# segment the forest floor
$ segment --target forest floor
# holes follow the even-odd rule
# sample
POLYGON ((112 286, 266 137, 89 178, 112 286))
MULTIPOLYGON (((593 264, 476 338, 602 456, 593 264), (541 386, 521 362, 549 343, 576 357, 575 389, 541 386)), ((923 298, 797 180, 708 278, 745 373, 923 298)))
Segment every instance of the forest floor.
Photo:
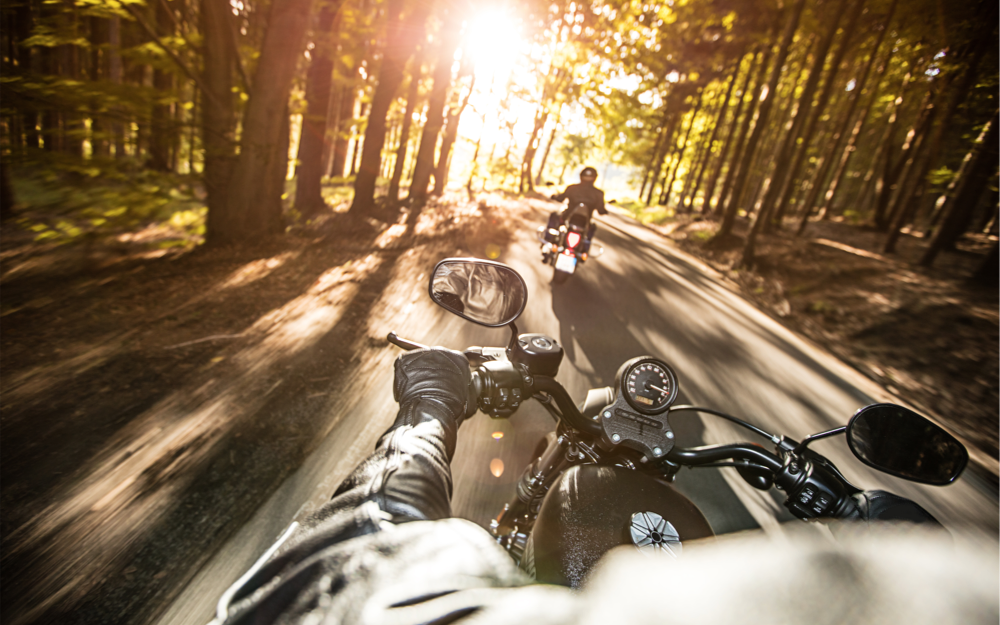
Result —
POLYGON ((963 238, 955 251, 941 253, 931 269, 915 265, 926 244, 924 238, 905 232, 892 256, 879 253, 884 233, 837 221, 812 222, 803 237, 795 237, 787 230, 758 238, 755 266, 752 271, 732 269, 741 255, 748 223, 738 219, 733 236, 724 243, 707 244, 718 224, 681 217, 659 225, 648 225, 675 241, 684 250, 703 260, 736 284, 744 295, 782 324, 816 342, 908 404, 951 428, 969 447, 973 469, 998 485, 998 384, 999 380, 998 286, 984 287, 967 281, 993 242, 987 235, 963 238))

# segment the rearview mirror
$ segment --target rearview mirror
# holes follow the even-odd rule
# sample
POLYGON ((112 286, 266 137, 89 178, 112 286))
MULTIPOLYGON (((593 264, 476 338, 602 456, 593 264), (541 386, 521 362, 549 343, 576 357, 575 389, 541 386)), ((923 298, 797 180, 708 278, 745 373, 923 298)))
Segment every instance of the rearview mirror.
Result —
POLYGON ((527 289, 523 278, 510 267, 497 262, 470 258, 450 258, 441 261, 436 265, 430 279, 429 292, 432 300, 447 310, 463 318, 488 327, 499 327, 511 323, 521 314, 527 302, 527 289))
POLYGON ((906 408, 892 404, 874 404, 861 409, 852 418, 847 427, 847 442, 852 452, 864 463, 889 474, 916 482, 934 485, 946 485, 958 478, 968 462, 968 451, 954 436, 922 416, 906 408))

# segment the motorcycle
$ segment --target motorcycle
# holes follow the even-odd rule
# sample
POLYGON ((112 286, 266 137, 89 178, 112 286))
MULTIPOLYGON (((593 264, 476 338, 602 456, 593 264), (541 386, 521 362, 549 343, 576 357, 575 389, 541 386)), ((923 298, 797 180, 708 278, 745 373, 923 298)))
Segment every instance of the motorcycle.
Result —
POLYGON ((569 210, 568 217, 561 223, 555 223, 551 220, 547 226, 540 226, 537 230, 537 237, 540 244, 544 262, 553 266, 553 283, 563 283, 582 264, 590 257, 599 257, 603 252, 603 247, 597 246, 592 252, 589 234, 590 222, 588 209, 584 204, 578 203, 569 210))
MULTIPOLYGON (((685 542, 715 535, 699 507, 671 485, 681 468, 732 467, 752 486, 765 491, 774 488, 785 494, 784 507, 803 521, 850 518, 858 508, 852 496, 864 491, 850 483, 830 460, 808 448, 815 441, 845 433, 850 450, 862 463, 894 476, 924 484, 947 485, 958 479, 969 460, 965 447, 944 429, 905 407, 884 403, 862 407, 845 425, 797 440, 768 432, 744 420, 707 407, 676 405, 679 378, 672 366, 655 356, 640 355, 620 365, 613 387, 591 389, 579 407, 555 378, 564 354, 556 339, 540 334, 519 334, 515 322, 527 304, 527 286, 519 274, 505 264, 477 259, 453 258, 439 262, 430 276, 430 299, 450 312, 482 326, 511 328, 511 342, 505 347, 470 347, 464 352, 473 367, 469 392, 480 410, 493 418, 509 418, 527 399, 537 400, 557 422, 520 478, 514 495, 491 523, 490 532, 520 566, 539 581, 578 587, 594 564, 611 548, 625 543, 646 552, 680 556, 685 542), (729 420, 770 441, 774 451, 751 441, 684 449, 676 444, 670 418, 686 411, 729 420)), ((407 350, 424 347, 390 332, 387 340, 407 350)))

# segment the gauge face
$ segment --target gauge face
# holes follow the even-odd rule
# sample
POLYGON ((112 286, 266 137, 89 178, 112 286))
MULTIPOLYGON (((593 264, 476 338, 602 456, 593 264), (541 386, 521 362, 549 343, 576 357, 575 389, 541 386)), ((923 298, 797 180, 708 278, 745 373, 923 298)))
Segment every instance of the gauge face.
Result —
POLYGON ((658 413, 667 409, 676 397, 677 389, 676 378, 671 369, 666 364, 653 359, 648 359, 637 362, 627 370, 623 383, 627 401, 632 407, 640 412, 650 414, 658 413))

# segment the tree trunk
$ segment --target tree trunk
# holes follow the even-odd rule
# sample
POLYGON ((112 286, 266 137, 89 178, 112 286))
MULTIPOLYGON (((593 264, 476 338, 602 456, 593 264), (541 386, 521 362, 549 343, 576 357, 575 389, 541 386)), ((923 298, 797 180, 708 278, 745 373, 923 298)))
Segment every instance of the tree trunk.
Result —
POLYGON ((461 103, 449 111, 445 125, 440 152, 434 174, 434 182, 433 195, 438 196, 442 195, 447 185, 449 173, 451 151, 457 136, 457 131, 461 116, 468 104, 475 86, 475 74, 470 69, 469 74, 471 78, 469 89, 461 103))
POLYGON ((998 162, 998 126, 1000 126, 1000 111, 998 111, 982 131, 964 160, 951 185, 938 201, 942 217, 941 225, 936 230, 919 262, 922 266, 931 266, 938 253, 944 249, 951 249, 970 221, 972 213, 990 180, 996 173, 998 162))
POLYGON ((426 202, 429 182, 435 165, 435 156, 439 134, 444 123, 444 108, 452 77, 452 64, 458 44, 458 37, 461 24, 457 6, 450 6, 448 15, 442 28, 442 39, 438 47, 438 54, 433 75, 433 87, 428 99, 426 122, 422 130, 419 146, 415 162, 413 177, 409 188, 408 199, 415 207, 410 214, 410 224, 414 224, 422 206, 426 202))
MULTIPOLYGON (((965 99, 975 82, 979 64, 994 42, 990 35, 995 25, 995 19, 979 27, 979 37, 973 42, 970 57, 963 70, 957 86, 953 89, 947 89, 952 81, 947 82, 945 86, 948 97, 929 138, 926 156, 914 180, 920 183, 926 180, 927 173, 934 169, 940 158, 942 140, 950 126, 956 111, 965 99)), ((882 249, 883 253, 893 253, 902 227, 906 224, 916 206, 912 201, 915 188, 911 187, 899 195, 897 212, 898 217, 891 225, 882 249)), ((993 15, 996 15, 997 6, 993 5, 993 15)))
MULTIPOLYGON (((647 183, 650 183, 650 176, 653 172, 655 164, 659 162, 658 160, 666 138, 667 130, 667 120, 670 116, 669 107, 665 107, 663 119, 659 126, 659 130, 656 141, 654 143, 649 163, 645 169, 644 176, 639 194, 640 200, 645 193, 647 183)), ((651 184, 655 185, 655 181, 659 174, 659 168, 653 177, 651 184)), ((649 205, 649 198, 645 204, 649 205)))
POLYGON ((388 24, 386 28, 386 44, 378 76, 378 82, 372 98, 361 158, 354 186, 354 198, 349 212, 353 215, 367 214, 373 208, 376 181, 382 162, 381 155, 386 137, 386 116, 404 76, 405 64, 414 51, 418 41, 417 33, 423 34, 427 13, 431 7, 430 3, 418 3, 413 13, 406 18, 402 18, 403 0, 390 0, 387 4, 388 24))
MULTIPOLYGON (((730 99, 735 86, 739 68, 739 62, 737 62, 732 74, 731 74, 726 92, 715 118, 712 131, 706 143, 703 158, 698 170, 690 196, 681 204, 686 206, 688 200, 690 203, 690 209, 693 210, 693 205, 700 187, 704 174, 708 164, 711 159, 713 144, 723 123, 730 99)), ((703 213, 707 199, 702 204, 703 213)))
POLYGON ((393 203, 398 202, 400 186, 405 167, 413 116, 419 96, 419 88, 422 75, 422 62, 423 54, 416 56, 411 69, 410 84, 407 95, 407 102, 400 132, 400 137, 393 170, 388 192, 388 200, 393 203))
POLYGON ((664 135, 664 140, 661 146, 660 153, 656 155, 656 164, 652 171, 652 175, 645 203, 647 206, 651 205, 654 192, 659 180, 660 174, 666 161, 674 140, 674 134, 676 131, 677 125, 681 117, 675 113, 669 112, 669 106, 665 112, 669 120, 665 125, 664 135))
MULTIPOLYGON (((781 190, 774 210, 769 212, 768 221, 764 225, 771 223, 781 227, 786 211, 796 187, 818 124, 829 104, 839 72, 865 4, 865 0, 853 0, 842 37, 835 52, 825 79, 823 88, 810 112, 802 135, 803 141, 794 154, 794 158, 781 190)), ((751 261, 752 263, 753 244, 749 244, 751 261)))
POLYGON ((297 157, 298 165, 296 169, 296 207, 303 216, 313 216, 326 207, 322 195, 323 151, 326 140, 327 117, 330 107, 330 95, 333 67, 333 49, 336 32, 333 26, 343 0, 335 0, 323 5, 316 22, 313 38, 315 44, 311 52, 311 59, 306 76, 305 96, 307 108, 302 120, 297 157))
MULTIPOLYGON (((888 29, 896 6, 896 0, 893 0, 882 28, 874 43, 870 58, 862 71, 862 75, 855 84, 855 88, 849 98, 847 110, 844 114, 841 125, 832 137, 830 150, 824 151, 816 168, 812 183, 799 207, 801 217, 795 236, 801 235, 808 223, 812 210, 820 193, 824 188, 824 184, 833 161, 833 157, 840 149, 841 142, 852 117, 871 69, 874 64, 879 48, 888 29)), ((842 160, 846 168, 846 158, 842 155, 842 160)), ((842 170, 835 178, 842 174, 842 170)))
POLYGON ((540 163, 535 178, 535 184, 537 185, 542 184, 543 173, 553 144, 555 139, 557 130, 560 122, 563 103, 560 102, 555 121, 540 163))
POLYGON ((678 153, 677 160, 671 174, 670 182, 664 188, 661 197, 661 204, 665 206, 669 206, 669 202, 681 163, 685 154, 691 132, 702 105, 704 92, 698 94, 698 98, 695 107, 692 112, 690 123, 681 142, 678 147, 678 153))
MULTIPOLYGON (((850 160, 857 148, 858 139, 864 126, 877 99, 882 80, 894 54, 894 49, 890 47, 881 65, 870 95, 868 103, 857 119, 830 184, 824 196, 822 212, 823 218, 832 213, 837 193, 850 160)), ((887 30, 891 20, 891 13, 886 19, 883 33, 887 30)), ((877 164, 877 153, 872 165, 877 164)), ((857 88, 861 88, 860 84, 857 88)))
MULTIPOLYGON (((726 207, 724 219, 716 236, 720 237, 728 235, 732 228, 736 213, 743 200, 743 196, 750 168, 755 156, 756 148, 767 124, 770 111, 776 96, 776 90, 789 49, 800 20, 804 5, 804 0, 797 0, 788 17, 779 50, 769 80, 767 93, 760 102, 756 116, 756 121, 740 160, 730 197, 726 207)), ((758 93, 763 85, 758 84, 758 93)), ((767 63, 763 63, 762 70, 766 67, 767 63)))
MULTIPOLYGON (((234 50, 230 44, 229 22, 233 16, 227 0, 201 0, 200 10, 201 30, 203 34, 203 84, 206 89, 202 102, 202 145, 204 149, 203 178, 207 199, 207 232, 212 233, 226 229, 226 192, 235 156, 234 134, 235 130, 235 114, 232 89, 235 66, 234 50)), ((116 158, 124 157, 123 137, 119 132, 115 132, 116 158)), ((115 124, 113 128, 120 128, 120 124, 115 124)))
POLYGON ((287 121, 286 109, 295 66, 302 53, 312 0, 286 0, 272 6, 253 83, 255 88, 249 99, 244 117, 240 151, 228 187, 225 216, 215 222, 218 227, 209 233, 209 242, 222 244, 257 241, 281 233, 283 229, 280 200, 275 203, 272 173, 279 157, 280 141, 284 125, 287 121))
POLYGON ((330 168, 328 173, 330 177, 344 178, 346 170, 351 142, 350 132, 354 122, 354 112, 357 101, 357 90, 352 80, 351 84, 342 87, 340 107, 333 145, 330 168))
MULTIPOLYGON (((740 116, 750 83, 755 65, 760 56, 761 52, 757 50, 751 54, 744 81, 740 89, 739 96, 728 131, 721 150, 709 179, 709 185, 706 190, 702 207, 702 214, 709 217, 713 212, 713 206, 712 201, 718 180, 729 153, 736 130, 740 125, 740 116)), ((718 204, 722 203, 723 198, 720 197, 718 204)), ((735 72, 739 71, 738 65, 735 72)))
MULTIPOLYGON (((838 0, 829 17, 827 30, 817 44, 813 63, 780 147, 776 154, 774 167, 770 177, 765 179, 762 197, 757 206, 757 215, 746 243, 752 252, 754 240, 758 231, 765 229, 780 194, 784 189, 791 159, 805 124, 813 109, 813 100, 816 89, 824 72, 827 57, 848 0, 838 0)), ((812 138, 807 134, 803 141, 807 144, 812 138)))
MULTIPOLYGON (((150 121, 149 168, 158 171, 170 171, 170 145, 173 132, 171 110, 171 105, 161 102, 170 96, 174 86, 174 77, 173 73, 157 66, 153 72, 153 87, 157 98, 161 101, 153 105, 150 121)), ((173 22, 169 13, 169 8, 165 1, 153 2, 157 38, 162 39, 174 34, 173 22)))

